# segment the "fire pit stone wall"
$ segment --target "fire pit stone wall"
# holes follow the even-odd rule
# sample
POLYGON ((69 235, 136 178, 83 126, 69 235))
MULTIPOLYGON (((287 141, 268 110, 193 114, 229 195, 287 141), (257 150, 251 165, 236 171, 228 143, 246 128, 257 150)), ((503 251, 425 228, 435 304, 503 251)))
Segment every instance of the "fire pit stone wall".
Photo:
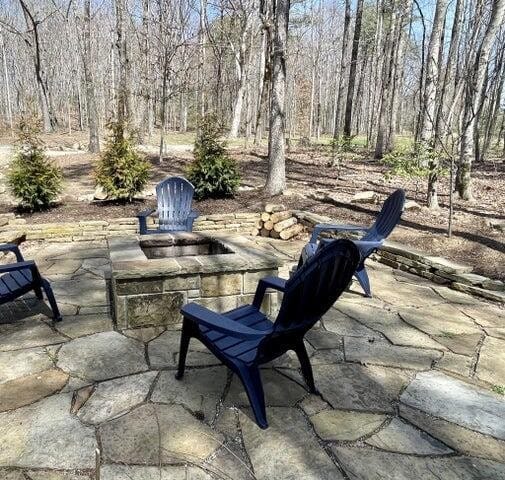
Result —
MULTIPOLYGON (((173 325, 181 322, 180 308, 190 300, 217 311, 227 311, 246 303, 251 304, 259 278, 277 274, 281 263, 278 258, 245 237, 236 235, 210 233, 198 234, 181 232, 181 233, 118 238, 108 239, 112 267, 111 288, 113 308, 118 329, 123 329, 157 325, 173 325)), ((265 314, 274 315, 278 307, 277 293, 268 291, 262 307, 265 314)))

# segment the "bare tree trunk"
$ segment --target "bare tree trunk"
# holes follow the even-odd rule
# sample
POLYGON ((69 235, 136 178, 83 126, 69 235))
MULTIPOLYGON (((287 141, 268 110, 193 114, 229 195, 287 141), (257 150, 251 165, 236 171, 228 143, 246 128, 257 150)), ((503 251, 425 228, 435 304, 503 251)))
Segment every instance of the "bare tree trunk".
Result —
POLYGON ((2 46, 3 65, 5 82, 7 107, 8 119, 11 131, 12 132, 14 131, 13 118, 11 102, 10 88, 9 75, 7 65, 6 51, 4 37, 0 33, 0 38, 2 46))
POLYGON ((50 100, 46 76, 42 64, 41 52, 39 34, 39 21, 36 20, 27 6, 24 0, 19 0, 24 16, 28 32, 30 31, 31 41, 26 37, 24 38, 25 42, 29 48, 32 56, 37 84, 38 98, 43 120, 44 131, 49 132, 54 131, 57 123, 50 100))
MULTIPOLYGON (((441 78, 440 51, 441 53, 443 32, 447 10, 448 0, 437 0, 431 34, 428 49, 426 71, 421 120, 420 139, 425 149, 430 150, 434 149, 436 141, 435 134, 437 101, 438 97, 439 81, 441 78)), ((439 163, 437 159, 434 155, 430 155, 428 184, 427 195, 427 203, 428 207, 433 209, 439 207, 437 190, 438 186, 438 173, 439 163)))
POLYGON ((86 98, 89 133, 89 141, 88 150, 93 153, 100 152, 99 139, 99 127, 98 112, 96 102, 94 81, 92 72, 91 33, 91 15, 90 0, 84 0, 84 18, 83 41, 83 66, 86 89, 86 98))
POLYGON ((254 145, 256 146, 260 145, 262 137, 262 131, 261 124, 264 105, 266 103, 266 99, 268 92, 266 86, 270 79, 270 66, 269 55, 267 55, 267 51, 269 51, 270 40, 269 39, 270 36, 268 28, 264 25, 262 29, 261 38, 261 46, 259 66, 259 79, 257 100, 256 111, 255 130, 254 145))
POLYGON ((356 77, 356 72, 357 62, 361 32, 362 17, 363 11, 363 0, 357 0, 355 25, 354 30, 350 66, 345 113, 344 128, 343 134, 345 139, 349 139, 351 135, 353 102, 356 77))
POLYGON ((345 80, 347 68, 347 63, 346 58, 348 47, 349 28, 350 24, 351 11, 350 0, 346 0, 345 7, 344 29, 342 39, 342 48, 340 66, 340 73, 337 98, 336 102, 335 117, 333 136, 335 140, 338 140, 340 135, 340 120, 345 87, 345 80))
POLYGON ((273 17, 274 21, 273 48, 270 113, 270 125, 268 151, 269 163, 268 174, 265 189, 271 195, 281 194, 286 187, 285 168, 285 102, 286 80, 286 54, 290 4, 290 0, 274 0, 274 6, 273 17))
POLYGON ((142 24, 140 44, 140 49, 142 66, 141 79, 141 92, 142 106, 141 121, 138 130, 139 140, 141 143, 145 142, 145 137, 146 133, 149 138, 151 137, 153 128, 152 123, 153 119, 152 110, 153 106, 152 95, 152 77, 151 73, 150 56, 150 0, 142 0, 142 24))
POLYGON ((478 50, 473 67, 468 76, 465 95, 463 121, 460 148, 460 153, 458 169, 456 180, 456 188, 460 197, 465 200, 472 200, 471 175, 472 161, 475 157, 475 130, 477 126, 476 118, 482 105, 483 95, 483 89, 491 51, 497 32, 503 20, 505 9, 505 0, 494 0, 490 20, 485 33, 481 44, 478 50))
POLYGON ((376 142, 374 157, 381 160, 384 154, 386 139, 386 135, 388 130, 387 121, 387 112, 390 110, 394 53, 396 45, 395 39, 396 37, 395 33, 398 26, 398 17, 396 9, 396 2, 392 6, 390 24, 385 43, 386 54, 385 55, 385 60, 382 66, 382 86, 376 142))
POLYGON ((117 119, 119 123, 126 124, 130 121, 131 111, 131 105, 129 79, 129 61, 127 49, 127 42, 125 28, 125 19, 126 7, 125 0, 115 0, 116 4, 116 30, 118 55, 120 70, 117 100, 117 119))
POLYGON ((206 52, 205 41, 206 43, 205 24, 206 12, 207 4, 207 0, 200 0, 199 25, 199 53, 198 76, 198 114, 201 119, 203 119, 205 112, 205 74, 206 52))

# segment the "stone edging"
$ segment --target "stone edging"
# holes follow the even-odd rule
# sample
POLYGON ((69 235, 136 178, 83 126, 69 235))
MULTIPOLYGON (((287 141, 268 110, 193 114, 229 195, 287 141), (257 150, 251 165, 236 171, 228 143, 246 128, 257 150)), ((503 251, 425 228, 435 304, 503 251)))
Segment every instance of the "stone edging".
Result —
MULTIPOLYGON (((138 234, 138 221, 135 217, 117 218, 107 220, 95 220, 61 223, 29 224, 24 218, 18 218, 13 214, 0 214, 0 238, 11 236, 13 231, 22 231, 25 235, 27 240, 57 242, 88 241, 101 240, 112 237, 138 234)), ((249 233, 254 227, 260 218, 260 213, 234 213, 200 216, 195 221, 193 231, 224 231, 238 233, 249 233)), ((148 218, 148 227, 153 228, 156 224, 153 219, 148 218)))
MULTIPOLYGON (((429 279, 439 284, 447 285, 453 289, 499 302, 505 302, 505 286, 503 282, 472 273, 473 267, 452 262, 445 258, 428 254, 393 241, 386 241, 374 258, 382 263, 429 279)), ((13 214, 0 214, 0 243, 19 243, 25 240, 56 242, 89 241, 103 240, 107 238, 138 234, 138 223, 135 217, 112 219, 108 221, 94 220, 64 223, 28 224, 25 219, 18 218, 13 214)), ((260 219, 260 213, 232 213, 201 216, 196 219, 193 231, 206 231, 242 233, 250 233, 260 219)), ((336 223, 332 218, 304 211, 294 211, 293 213, 300 223, 311 229, 318 223, 336 223)), ((152 227, 156 224, 151 218, 147 225, 152 227)))
MULTIPOLYGON (((430 255, 426 253, 399 243, 391 241, 387 241, 372 258, 391 267, 412 273, 429 279, 434 282, 448 286, 452 289, 475 295, 498 302, 505 302, 505 286, 503 282, 472 273, 473 267, 455 263, 443 257, 430 255)), ((335 223, 334 219, 309 212, 301 211, 295 211, 295 215, 299 221, 311 229, 318 223, 335 223)))

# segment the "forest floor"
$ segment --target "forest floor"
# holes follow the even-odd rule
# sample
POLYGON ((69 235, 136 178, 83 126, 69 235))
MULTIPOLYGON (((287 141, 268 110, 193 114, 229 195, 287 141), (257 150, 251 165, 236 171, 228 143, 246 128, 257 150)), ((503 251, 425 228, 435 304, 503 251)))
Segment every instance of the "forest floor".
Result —
MULTIPOLYGON (((505 255, 504 232, 490 225, 494 222, 505 222, 505 163, 503 159, 495 159, 475 166, 473 174, 473 188, 476 202, 471 203, 455 200, 452 238, 447 237, 449 187, 447 176, 441 179, 439 200, 442 207, 435 212, 423 207, 426 185, 424 179, 419 182, 401 177, 385 179, 387 168, 380 162, 374 161, 364 148, 357 146, 341 160, 340 170, 332 164, 329 149, 323 145, 307 148, 295 147, 288 152, 286 164, 288 188, 284 195, 272 198, 262 191, 267 171, 266 148, 244 148, 243 141, 233 143, 229 151, 238 162, 242 177, 241 189, 234 198, 195 202, 195 208, 204 214, 250 211, 261 211, 266 202, 283 203, 287 208, 305 210, 328 216, 339 222, 358 224, 371 224, 383 200, 396 188, 405 188, 408 199, 417 201, 422 207, 404 212, 400 228, 396 229, 391 238, 422 250, 474 266, 476 273, 505 280, 505 255), (372 190, 381 196, 378 204, 355 204, 350 202, 356 192, 372 190)), ((153 166, 147 195, 127 205, 114 202, 89 202, 94 190, 93 165, 97 157, 77 150, 77 142, 85 146, 85 137, 78 134, 71 137, 67 135, 51 136, 45 140, 53 158, 64 170, 65 188, 59 204, 52 209, 37 213, 20 212, 6 199, 6 194, 0 196, 0 213, 15 212, 33 223, 61 222, 86 219, 103 219, 132 216, 156 202, 152 193, 154 185, 166 176, 183 174, 192 157, 190 135, 172 137, 162 165, 158 163, 155 146, 145 148, 153 166)), ((0 136, 0 168, 10 157, 8 139, 0 136)))

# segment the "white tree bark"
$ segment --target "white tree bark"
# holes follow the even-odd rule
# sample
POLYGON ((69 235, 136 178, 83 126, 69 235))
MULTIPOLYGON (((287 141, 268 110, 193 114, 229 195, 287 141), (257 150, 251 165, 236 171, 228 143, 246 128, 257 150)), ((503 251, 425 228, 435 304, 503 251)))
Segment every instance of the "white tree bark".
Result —
POLYGON ((274 0, 274 13, 273 49, 271 91, 268 156, 269 160, 268 173, 265 189, 271 195, 281 194, 286 187, 285 164, 285 102, 286 80, 286 57, 287 39, 289 20, 290 0, 274 0))

